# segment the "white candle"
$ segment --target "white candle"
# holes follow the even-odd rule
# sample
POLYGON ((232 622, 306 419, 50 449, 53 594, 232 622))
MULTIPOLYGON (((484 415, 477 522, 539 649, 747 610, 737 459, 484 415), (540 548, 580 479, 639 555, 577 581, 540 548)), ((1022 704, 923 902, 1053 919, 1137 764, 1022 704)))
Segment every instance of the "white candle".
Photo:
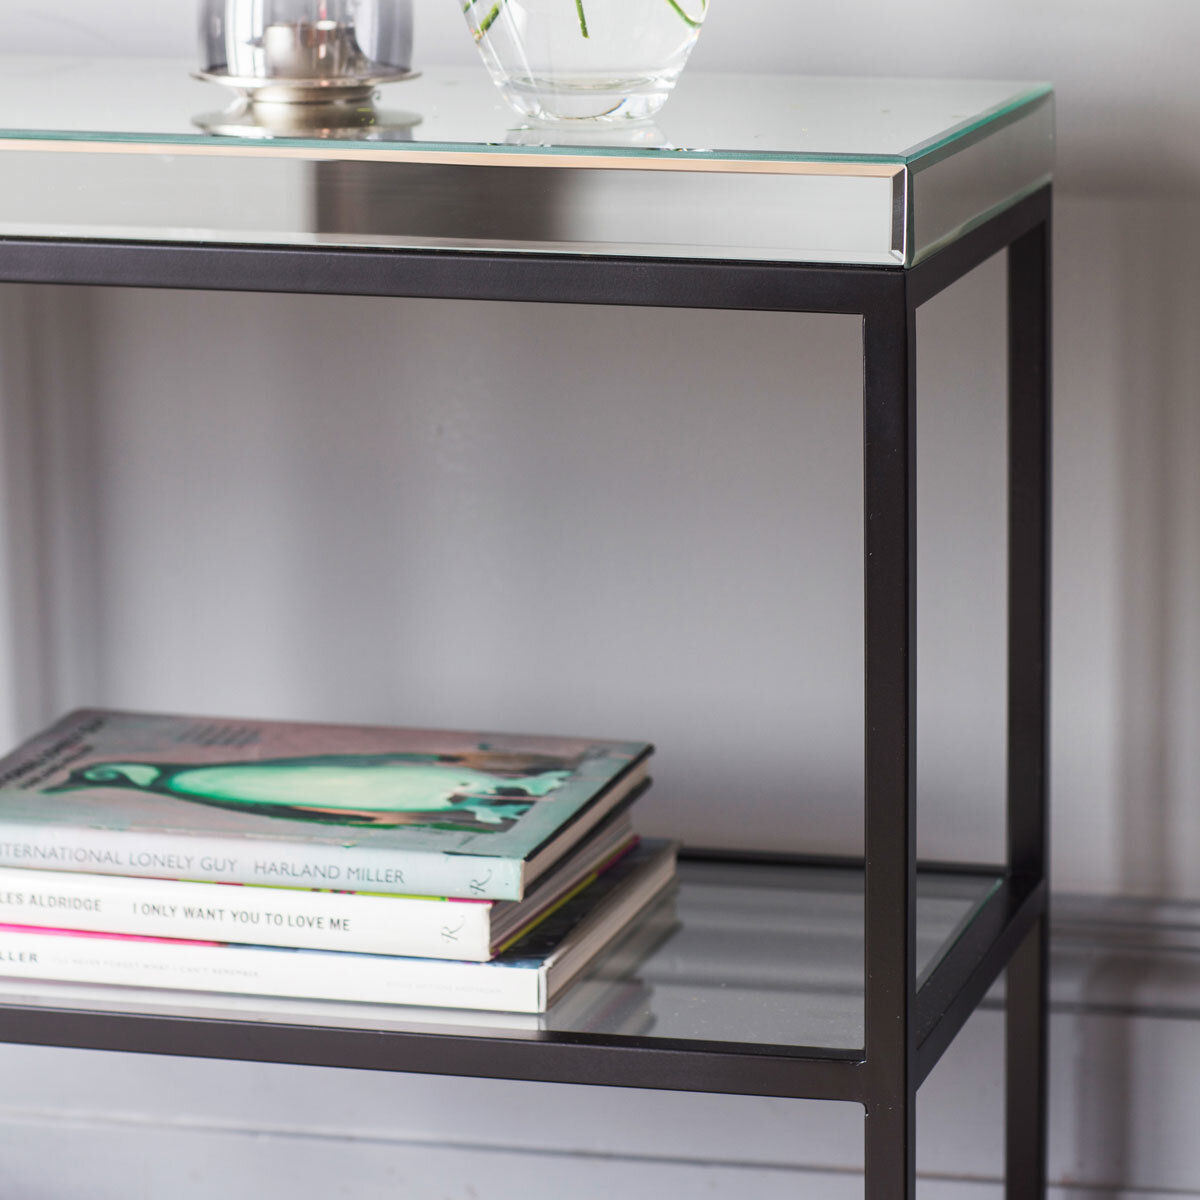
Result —
POLYGON ((272 77, 300 79, 335 79, 362 73, 367 61, 358 45, 353 24, 331 21, 273 24, 267 27, 262 38, 265 74, 272 77))

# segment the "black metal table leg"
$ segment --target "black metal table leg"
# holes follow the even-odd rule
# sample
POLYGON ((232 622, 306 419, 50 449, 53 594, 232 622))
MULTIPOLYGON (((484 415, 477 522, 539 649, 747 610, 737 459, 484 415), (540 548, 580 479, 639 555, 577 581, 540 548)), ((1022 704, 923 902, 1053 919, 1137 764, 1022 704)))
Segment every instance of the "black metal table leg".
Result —
POLYGON ((866 700, 866 1064, 872 1093, 866 1112, 866 1200, 912 1200, 915 1191, 916 999, 915 687, 916 507, 915 478, 915 312, 910 303, 905 273, 885 280, 864 316, 864 420, 866 700))
POLYGON ((1006 1142, 1006 1200, 1044 1200, 1047 1184, 1046 1141, 1047 1111, 1047 1034, 1046 1001, 1048 942, 1047 919, 1043 914, 1009 964, 1007 975, 1006 1014, 1007 1099, 1006 1142))
MULTIPOLYGON (((1009 719, 1008 808, 1009 865, 1013 874, 1044 880, 1047 868, 1048 630, 1051 378, 1050 345, 1050 226, 1048 200, 1045 220, 1012 243, 1009 252, 1009 719)), ((1007 1103, 1006 1156, 1008 1200, 1040 1200, 1046 1189, 1047 1061, 1047 921, 1044 913, 1008 967, 1006 1013, 1007 1103)))

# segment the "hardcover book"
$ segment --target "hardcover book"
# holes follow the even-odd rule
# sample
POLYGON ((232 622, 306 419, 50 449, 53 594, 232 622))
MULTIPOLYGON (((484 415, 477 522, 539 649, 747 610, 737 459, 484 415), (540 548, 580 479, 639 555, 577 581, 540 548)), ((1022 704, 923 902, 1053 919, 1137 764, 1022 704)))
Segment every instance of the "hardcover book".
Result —
POLYGON ((0 925, 20 925, 182 940, 213 941, 485 962, 524 935, 568 898, 615 864, 636 842, 627 812, 616 813, 540 880, 521 901, 491 901, 263 887, 0 867, 0 925))
POLYGON ((0 925, 0 976, 17 978, 355 1002, 542 1013, 581 972, 627 930, 632 932, 633 922, 674 879, 676 845, 671 843, 645 841, 559 908, 516 945, 489 963, 477 963, 161 939, 0 925))
POLYGON ((0 761, 0 866, 290 887, 512 901, 646 782, 646 743, 210 718, 83 710, 74 712, 0 761))

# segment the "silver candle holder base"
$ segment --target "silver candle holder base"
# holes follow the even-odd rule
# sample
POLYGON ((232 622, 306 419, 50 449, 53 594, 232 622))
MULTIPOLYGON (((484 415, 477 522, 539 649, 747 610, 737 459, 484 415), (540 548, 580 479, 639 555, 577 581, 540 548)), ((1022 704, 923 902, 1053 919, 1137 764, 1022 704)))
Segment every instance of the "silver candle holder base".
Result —
POLYGON ((381 109, 369 102, 344 101, 329 103, 308 103, 253 101, 244 97, 225 110, 200 115, 194 118, 194 125, 212 135, 248 139, 288 139, 400 142, 412 140, 412 129, 421 122, 421 116, 414 113, 381 109))
POLYGON ((418 72, 410 70, 374 73, 364 76, 338 78, 332 77, 298 78, 243 76, 230 75, 226 70, 194 71, 193 77, 202 81, 216 83, 234 90, 251 102, 257 104, 326 105, 370 100, 380 85, 417 78, 418 72))

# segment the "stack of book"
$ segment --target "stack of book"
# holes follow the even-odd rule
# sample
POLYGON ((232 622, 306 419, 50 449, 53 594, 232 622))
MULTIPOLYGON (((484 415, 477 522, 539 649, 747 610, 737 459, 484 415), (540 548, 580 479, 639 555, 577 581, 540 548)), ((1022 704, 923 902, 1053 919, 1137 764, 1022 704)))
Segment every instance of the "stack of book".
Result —
POLYGON ((583 969, 630 928, 674 880, 675 844, 638 840, 629 810, 648 785, 649 744, 221 719, 85 710, 71 714, 0 761, 0 977, 250 995, 542 1013, 583 969))

